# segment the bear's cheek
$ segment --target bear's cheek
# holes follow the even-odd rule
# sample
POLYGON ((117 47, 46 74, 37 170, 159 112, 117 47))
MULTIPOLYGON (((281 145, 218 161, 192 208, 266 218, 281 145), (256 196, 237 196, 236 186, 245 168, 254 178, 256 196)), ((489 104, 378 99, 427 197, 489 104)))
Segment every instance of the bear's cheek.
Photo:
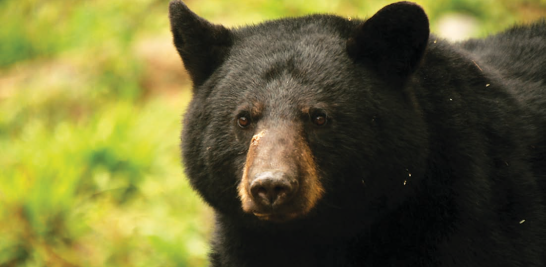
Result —
POLYGON ((281 129, 267 129, 259 131, 250 142, 242 177, 238 187, 238 192, 243 211, 256 215, 259 219, 271 221, 287 221, 307 214, 322 196, 324 190, 319 180, 313 158, 308 145, 298 131, 283 128, 281 129))

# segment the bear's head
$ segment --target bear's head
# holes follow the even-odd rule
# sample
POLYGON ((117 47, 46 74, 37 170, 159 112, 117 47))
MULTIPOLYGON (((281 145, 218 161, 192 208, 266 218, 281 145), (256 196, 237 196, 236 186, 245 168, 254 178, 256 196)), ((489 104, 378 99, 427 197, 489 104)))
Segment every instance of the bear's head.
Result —
POLYGON ((417 70, 424 55, 429 35, 428 19, 420 7, 407 1, 388 5, 366 21, 345 19, 337 16, 321 15, 276 20, 249 27, 230 29, 209 22, 193 13, 180 1, 172 1, 170 7, 170 17, 175 45, 194 84, 193 98, 184 119, 183 140, 183 157, 186 170, 192 185, 219 214, 259 222, 291 222, 318 216, 357 216, 363 220, 374 218, 398 205, 413 192, 423 171, 427 152, 427 129, 413 90, 412 76, 417 70))

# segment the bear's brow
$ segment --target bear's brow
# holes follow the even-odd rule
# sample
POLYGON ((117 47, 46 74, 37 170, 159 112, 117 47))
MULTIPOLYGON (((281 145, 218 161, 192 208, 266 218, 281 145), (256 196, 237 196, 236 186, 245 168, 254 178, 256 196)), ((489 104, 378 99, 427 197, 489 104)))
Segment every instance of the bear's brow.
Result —
POLYGON ((252 117, 259 117, 262 113, 264 109, 264 104, 263 102, 255 101, 257 102, 253 102, 251 107, 250 112, 252 117))
POLYGON ((293 76, 297 76, 297 74, 301 72, 296 66, 295 60, 293 56, 292 56, 287 59, 283 59, 275 61, 268 69, 264 72, 263 77, 268 83, 272 81, 273 80, 278 78, 284 74, 290 74, 293 76))

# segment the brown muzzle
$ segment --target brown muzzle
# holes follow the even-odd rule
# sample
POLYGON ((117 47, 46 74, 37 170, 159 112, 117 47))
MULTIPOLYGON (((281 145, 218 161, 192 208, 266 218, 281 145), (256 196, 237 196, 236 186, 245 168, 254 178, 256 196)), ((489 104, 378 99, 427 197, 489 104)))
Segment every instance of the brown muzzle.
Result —
POLYGON ((264 220, 279 221, 285 221, 308 213, 321 197, 324 191, 317 175, 316 167, 309 147, 301 131, 295 130, 297 128, 284 126, 271 129, 260 130, 251 140, 244 168, 243 176, 238 188, 243 210, 248 213, 252 213, 264 220))

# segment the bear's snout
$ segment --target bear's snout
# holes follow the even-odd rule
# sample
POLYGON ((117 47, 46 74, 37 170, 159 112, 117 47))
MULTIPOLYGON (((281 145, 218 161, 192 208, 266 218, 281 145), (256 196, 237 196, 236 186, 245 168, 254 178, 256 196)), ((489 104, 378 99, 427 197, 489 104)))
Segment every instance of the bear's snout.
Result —
POLYGON ((298 127, 293 125, 261 129, 250 141, 242 178, 238 187, 238 191, 242 204, 243 211, 253 214, 262 220, 277 221, 286 221, 307 214, 315 205, 322 195, 323 189, 318 177, 312 154, 306 141, 298 127))
POLYGON ((290 200, 297 191, 299 186, 297 179, 290 177, 287 173, 279 171, 263 171, 265 172, 258 173, 250 184, 250 190, 252 198, 256 203, 265 208, 274 208, 282 205, 290 200))

